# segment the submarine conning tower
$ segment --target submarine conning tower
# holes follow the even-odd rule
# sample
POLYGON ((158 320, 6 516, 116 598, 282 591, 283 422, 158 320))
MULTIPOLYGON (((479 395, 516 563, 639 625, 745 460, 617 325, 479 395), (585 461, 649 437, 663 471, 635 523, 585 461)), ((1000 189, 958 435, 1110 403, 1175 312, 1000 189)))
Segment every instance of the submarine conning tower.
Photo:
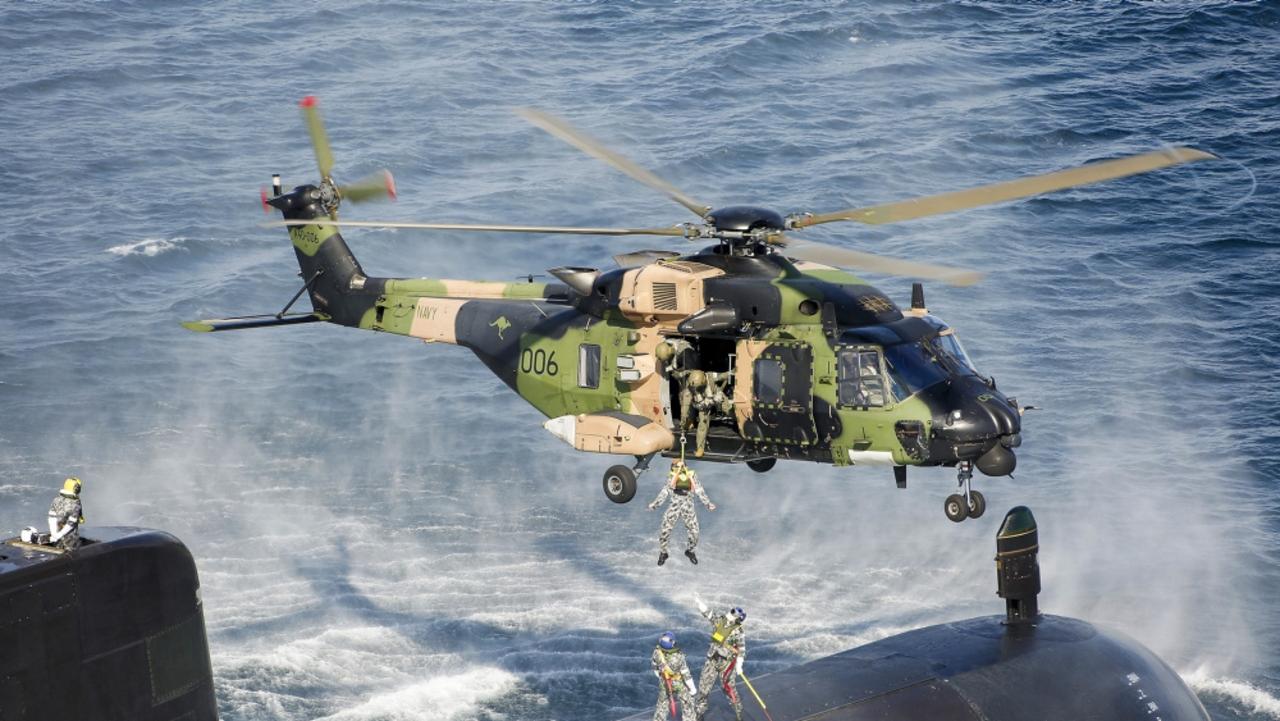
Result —
POLYGON ((0 721, 218 721, 197 571, 191 554, 183 543, 170 534, 141 528, 95 527, 82 534, 80 547, 70 552, 11 539, 0 542, 0 721))
POLYGON ((998 531, 996 540, 997 594, 1006 601, 1006 623, 1012 625, 1032 623, 1039 618, 1037 598, 1041 588, 1038 560, 1038 531, 1033 514, 1027 506, 1017 506, 1008 512, 998 531))

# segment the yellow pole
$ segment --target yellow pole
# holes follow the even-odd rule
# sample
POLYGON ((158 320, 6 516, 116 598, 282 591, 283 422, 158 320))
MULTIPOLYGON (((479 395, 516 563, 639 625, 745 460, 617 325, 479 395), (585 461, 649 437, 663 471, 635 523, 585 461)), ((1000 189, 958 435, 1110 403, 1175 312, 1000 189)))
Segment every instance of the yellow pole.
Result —
POLYGON ((748 678, 744 673, 739 673, 740 676, 759 704, 766 717, 770 721, 772 721, 772 717, 768 712, 767 707, 748 678))

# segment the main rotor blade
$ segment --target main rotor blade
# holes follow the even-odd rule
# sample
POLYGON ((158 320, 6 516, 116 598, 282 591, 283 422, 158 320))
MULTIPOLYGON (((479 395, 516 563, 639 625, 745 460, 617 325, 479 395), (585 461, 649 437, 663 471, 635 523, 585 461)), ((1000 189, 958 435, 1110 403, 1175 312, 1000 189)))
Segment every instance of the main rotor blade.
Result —
POLYGON ((339 192, 342 198, 355 203, 385 198, 396 199, 396 191, 393 177, 388 170, 383 169, 367 177, 349 185, 339 186, 339 192))
POLYGON ((549 133, 578 148, 584 152, 607 163, 636 180, 663 193, 702 218, 710 211, 711 207, 695 200, 641 166, 619 154, 607 148, 601 143, 575 128, 563 119, 540 110, 529 108, 521 108, 517 112, 525 119, 549 133))
POLYGON ((786 237, 784 254, 790 257, 838 266, 846 269, 867 271, 907 277, 940 281, 957 286, 969 286, 982 279, 983 273, 965 269, 898 259, 810 241, 802 241, 786 237))
POLYGON ((319 115, 316 96, 305 96, 300 102, 299 105, 303 112, 308 128, 322 179, 330 178, 334 160, 324 126, 319 115))
POLYGON ((685 237, 686 229, 681 226, 662 228, 608 228, 508 225, 399 222, 356 221, 342 221, 318 219, 306 220, 296 220, 273 221, 262 224, 262 227, 279 227, 312 225, 342 227, 367 227, 498 232, 512 232, 614 236, 647 235, 685 237))
POLYGON ((957 191, 905 200, 881 205, 849 209, 798 218, 793 227, 800 228, 823 223, 846 220, 872 224, 885 224, 962 210, 1147 172, 1183 163, 1217 158, 1219 156, 1189 147, 1173 147, 1167 149, 1118 159, 1087 164, 1075 168, 957 191))

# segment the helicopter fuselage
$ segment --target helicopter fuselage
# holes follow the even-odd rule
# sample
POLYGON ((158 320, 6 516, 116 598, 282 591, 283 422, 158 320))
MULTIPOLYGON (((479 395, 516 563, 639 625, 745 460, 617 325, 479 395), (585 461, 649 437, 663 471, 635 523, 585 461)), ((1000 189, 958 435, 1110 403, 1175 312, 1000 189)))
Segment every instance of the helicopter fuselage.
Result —
MULTIPOLYGON (((950 328, 920 307, 904 312, 879 290, 845 271, 812 263, 794 263, 775 251, 741 253, 723 245, 604 272, 583 268, 552 269, 566 283, 502 282, 367 277, 333 226, 300 225, 289 228, 315 312, 334 323, 469 348, 496 376, 549 419, 546 428, 578 450, 646 457, 653 454, 682 455, 697 423, 705 423, 703 460, 758 463, 770 459, 799 459, 840 465, 953 465, 971 462, 987 475, 1005 475, 1013 471, 1020 430, 1019 407, 973 369, 950 328), (686 398, 691 370, 715 380, 720 402, 704 401, 696 412, 686 398)), ((270 201, 289 218, 320 216, 303 187, 270 201)))

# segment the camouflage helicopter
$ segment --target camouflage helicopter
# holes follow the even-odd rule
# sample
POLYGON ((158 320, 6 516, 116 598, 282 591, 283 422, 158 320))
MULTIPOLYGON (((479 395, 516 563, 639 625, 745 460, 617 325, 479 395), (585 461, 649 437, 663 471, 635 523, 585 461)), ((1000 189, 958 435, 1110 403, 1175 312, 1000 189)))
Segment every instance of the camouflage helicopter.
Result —
POLYGON ((614 465, 603 474, 604 491, 610 500, 624 504, 636 494, 638 477, 655 455, 682 456, 693 432, 700 460, 737 463, 765 473, 781 458, 853 466, 891 466, 898 486, 905 487, 907 465, 956 467, 959 491, 945 498, 945 515, 954 522, 983 515, 986 499, 970 487, 974 467, 988 476, 1010 475, 1015 468, 1024 408, 976 370, 952 328, 926 310, 922 284, 913 284, 911 306, 903 311, 879 290, 847 271, 862 270, 963 285, 978 281, 979 272, 897 259, 794 238, 801 228, 838 221, 885 224, 980 206, 1217 157, 1193 148, 1177 147, 959 191, 828 213, 786 215, 757 206, 713 207, 700 202, 557 117, 533 109, 520 111, 527 120, 684 206, 698 220, 664 227, 632 228, 337 221, 339 204, 395 196, 388 172, 351 185, 337 185, 331 174, 334 158, 313 96, 301 102, 322 179, 284 193, 278 174, 261 202, 281 212, 296 254, 304 284, 280 313, 184 323, 192 331, 215 331, 323 322, 467 347, 506 384, 548 418, 544 428, 577 450, 635 457, 635 463, 614 465), (669 237, 708 244, 693 253, 642 251, 615 256, 618 268, 555 267, 553 283, 369 277, 338 231, 340 225, 438 230, 669 237), (309 295, 312 313, 288 313, 303 292, 309 295))

